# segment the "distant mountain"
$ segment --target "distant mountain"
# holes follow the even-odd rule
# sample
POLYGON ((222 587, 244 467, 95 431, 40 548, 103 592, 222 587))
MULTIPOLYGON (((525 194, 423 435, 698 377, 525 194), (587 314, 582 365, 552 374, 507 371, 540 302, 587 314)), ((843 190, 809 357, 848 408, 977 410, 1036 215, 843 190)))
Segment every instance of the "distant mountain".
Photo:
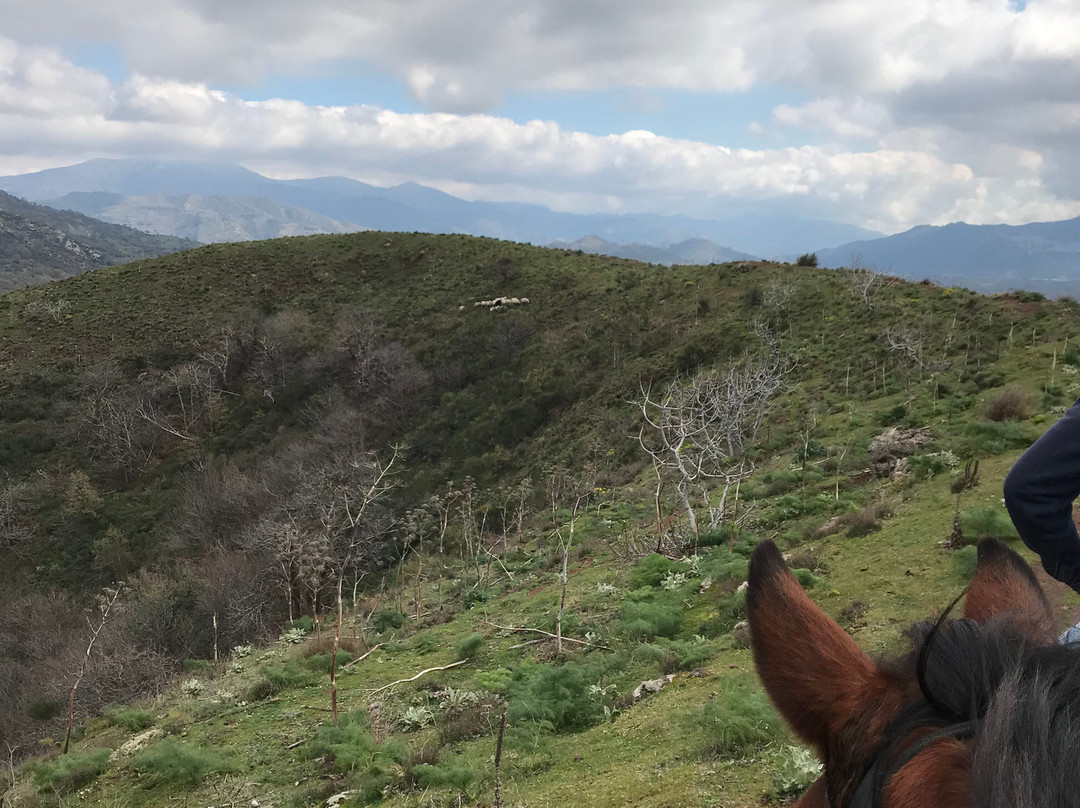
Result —
POLYGON ((849 225, 787 217, 752 214, 721 220, 649 214, 603 214, 583 215, 554 211, 537 205, 467 201, 413 182, 384 188, 341 177, 283 180, 270 179, 236 165, 222 163, 141 159, 114 160, 96 159, 81 164, 16 176, 0 177, 0 188, 36 201, 54 200, 72 193, 145 196, 260 197, 362 228, 410 232, 465 233, 543 245, 558 240, 573 241, 592 234, 617 244, 637 243, 662 247, 692 239, 704 239, 744 253, 768 257, 798 254, 822 245, 833 246, 881 234, 849 225))
POLYGON ((52 207, 75 210, 112 223, 121 224, 151 233, 165 233, 206 243, 256 240, 322 233, 346 233, 362 229, 304 209, 291 206, 264 197, 179 195, 127 196, 112 193, 75 191, 46 203, 52 207))
POLYGON ((61 211, 28 202, 0 191, 0 293, 24 286, 76 275, 91 269, 177 252, 199 246, 196 242, 169 236, 152 235, 119 225, 106 223, 73 211, 61 211))
POLYGON ((1080 294, 1080 218, 1016 226, 1002 225, 973 225, 958 223, 941 226, 920 226, 890 237, 855 242, 835 248, 816 250, 821 266, 848 267, 854 261, 909 279, 929 278, 939 283, 963 285, 978 291, 991 292, 1019 288, 1051 295, 1080 294))
POLYGON ((549 246, 553 248, 580 250, 585 253, 607 255, 665 265, 682 264, 699 265, 744 260, 756 260, 754 256, 727 248, 704 239, 689 239, 665 248, 640 243, 620 244, 608 241, 595 235, 590 235, 572 242, 560 241, 553 242, 549 246))

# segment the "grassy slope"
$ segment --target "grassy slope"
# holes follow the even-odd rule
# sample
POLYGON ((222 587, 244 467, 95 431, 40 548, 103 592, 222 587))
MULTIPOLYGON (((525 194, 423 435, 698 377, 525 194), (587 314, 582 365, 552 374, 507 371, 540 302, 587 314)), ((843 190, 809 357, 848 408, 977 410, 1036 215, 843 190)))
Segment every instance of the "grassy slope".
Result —
MULTIPOLYGON (((566 402, 566 417, 547 420, 497 470, 526 469, 548 458, 572 459, 588 441, 625 434, 626 414, 620 402, 633 395, 639 378, 665 378, 679 368, 736 354, 745 340, 744 322, 758 310, 745 294, 791 269, 676 268, 670 271, 477 239, 363 234, 209 248, 184 256, 102 270, 45 290, 29 290, 0 298, 0 358, 7 395, 27 395, 18 382, 36 374, 62 374, 76 365, 80 351, 125 362, 154 360, 153 347, 164 342, 178 355, 244 309, 303 308, 318 328, 341 303, 361 301, 380 312, 394 332, 426 362, 438 362, 489 335, 496 315, 457 306, 504 292, 532 296, 534 307, 506 314, 526 321, 564 356, 567 368, 594 375, 584 394, 566 402), (73 303, 71 320, 53 326, 19 319, 26 301, 43 294, 60 294, 73 303), (516 280, 504 285, 491 263, 507 255, 515 262, 516 280), (641 344, 660 333, 658 345, 641 344)), ((880 428, 881 415, 906 402, 909 423, 932 426, 941 447, 982 456, 980 485, 964 496, 963 507, 1000 502, 1000 481, 1011 462, 1075 391, 1059 360, 1053 387, 1032 422, 987 433, 981 413, 984 401, 1008 380, 1034 391, 1048 385, 1052 359, 1077 330, 1074 307, 986 300, 959 292, 904 284, 885 289, 874 313, 851 300, 833 273, 807 272, 787 320, 800 360, 800 383, 780 404, 765 437, 756 487, 762 522, 756 533, 794 543, 829 513, 769 520, 784 493, 766 497, 760 479, 791 465, 808 401, 817 401, 811 436, 836 454, 847 444, 856 460, 880 428), (865 349, 889 322, 946 323, 955 316, 968 334, 949 348, 952 355, 970 354, 965 379, 950 380, 954 409, 927 378, 881 391, 865 349), (992 377, 984 391, 966 381, 980 373, 992 377)), ((722 635, 702 677, 681 674, 670 688, 588 731, 530 739, 524 728, 510 735, 504 764, 504 802, 509 805, 755 805, 770 784, 775 748, 735 761, 705 755, 701 733, 688 717, 751 665, 748 653, 722 635)), ((260 655, 240 660, 241 672, 221 674, 198 699, 171 692, 150 705, 156 726, 227 754, 239 770, 192 788, 154 786, 127 765, 113 765, 78 801, 88 805, 224 804, 257 798, 262 805, 307 804, 336 787, 323 766, 289 744, 311 736, 328 701, 325 685, 285 691, 270 703, 211 705, 209 690, 240 692, 255 678, 260 655)), ((897 503, 881 531, 859 539, 837 536, 809 541, 824 570, 811 595, 833 615, 856 599, 869 607, 853 634, 874 653, 896 648, 900 629, 949 602, 963 584, 954 555, 939 546, 950 530, 955 497, 948 491, 948 472, 915 484, 859 485, 853 465, 841 467, 841 494, 855 506, 881 495, 897 503)), ((525 538, 513 581, 499 585, 496 597, 445 624, 420 630, 411 625, 342 679, 344 709, 368 705, 375 687, 453 659, 453 643, 476 630, 489 637, 476 661, 434 677, 451 686, 476 688, 476 672, 514 666, 544 649, 509 649, 522 638, 501 636, 483 621, 547 626, 557 603, 556 574, 527 562, 547 541, 544 523, 536 521, 525 538), (423 654, 425 634, 436 649, 423 654)), ((625 566, 605 549, 616 531, 604 518, 646 531, 649 519, 648 480, 629 482, 612 493, 613 505, 581 526, 587 553, 571 579, 571 610, 619 639, 613 625, 620 603, 597 593, 596 583, 609 580, 625 591, 625 566)), ((489 734, 449 753, 485 773, 490 765, 492 740, 489 734)), ((679 635, 689 637, 716 606, 709 595, 693 595, 679 635)), ((93 720, 80 747, 117 746, 131 735, 93 720)), ((656 665, 639 659, 615 677, 622 694, 656 673, 656 665)), ((429 461, 451 472, 459 455, 476 451, 476 439, 466 447, 429 449, 429 461)), ((390 804, 424 804, 451 799, 447 791, 390 794, 390 804)), ((833 492, 832 473, 794 490, 804 502, 833 492)), ((419 691, 418 684, 394 688, 385 709, 400 712, 419 691)), ((501 381, 548 353, 534 339, 501 381)), ((431 729, 407 735, 415 748, 431 741, 431 729)), ((423 434, 440 415, 432 410, 414 429, 423 434)), ((472 797, 485 804, 491 791, 481 785, 472 797)), ((288 653, 277 647, 259 653, 269 659, 288 653)))

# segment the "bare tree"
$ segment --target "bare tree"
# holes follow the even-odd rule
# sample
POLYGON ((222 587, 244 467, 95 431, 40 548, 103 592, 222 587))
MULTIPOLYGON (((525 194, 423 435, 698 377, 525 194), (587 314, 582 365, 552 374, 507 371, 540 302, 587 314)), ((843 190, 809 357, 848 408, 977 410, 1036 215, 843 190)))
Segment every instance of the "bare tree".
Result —
POLYGON ((862 265, 858 258, 854 258, 848 268, 848 284, 853 295, 862 300, 868 311, 873 311, 873 299, 876 292, 885 284, 886 276, 872 267, 862 265))
POLYGON ((566 594, 568 583, 568 562, 574 539, 576 521, 579 515, 588 505, 588 501, 594 489, 593 475, 587 471, 578 475, 572 475, 565 469, 555 467, 549 471, 549 491, 553 522, 556 526, 554 534, 561 557, 561 572, 560 576, 561 590, 559 606, 556 621, 556 652, 561 655, 563 648, 562 626, 566 603, 566 594), (569 510, 569 516, 564 525, 559 513, 561 506, 569 510))
POLYGON ((774 396, 783 388, 785 378, 792 368, 773 342, 766 353, 746 358, 724 373, 701 371, 689 380, 674 380, 667 385, 660 396, 654 396, 649 388, 642 389, 642 397, 635 402, 642 420, 638 435, 639 444, 651 458, 659 475, 663 469, 675 476, 678 493, 695 537, 699 537, 700 529, 691 499, 692 488, 708 479, 722 479, 726 486, 734 483, 749 471, 743 459, 744 449, 753 440, 765 417, 774 396))
POLYGON ((100 619, 96 626, 90 622, 91 634, 85 653, 70 690, 67 719, 67 727, 62 751, 62 755, 68 752, 74 721, 74 708, 76 692, 85 675, 87 665, 91 657, 93 647, 108 619, 110 612, 115 605, 123 586, 119 584, 114 588, 105 588, 98 601, 98 607, 100 614, 100 619))
POLYGON ((394 475, 399 471, 403 447, 394 445, 389 460, 383 461, 372 453, 349 461, 345 479, 337 481, 330 491, 335 495, 327 501, 322 510, 324 528, 327 532, 350 536, 346 553, 338 569, 336 592, 336 623, 330 669, 331 703, 334 726, 338 725, 338 707, 336 677, 336 664, 340 643, 343 614, 342 588, 345 575, 354 553, 358 552, 364 538, 362 534, 368 512, 396 486, 394 475), (356 474, 362 475, 364 481, 357 486, 356 474))

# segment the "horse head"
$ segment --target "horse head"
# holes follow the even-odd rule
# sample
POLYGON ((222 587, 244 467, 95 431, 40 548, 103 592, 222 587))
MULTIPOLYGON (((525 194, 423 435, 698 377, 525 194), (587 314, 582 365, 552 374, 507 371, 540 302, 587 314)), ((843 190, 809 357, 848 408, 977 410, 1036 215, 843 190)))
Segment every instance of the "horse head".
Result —
MULTIPOLYGON (((747 602, 754 660, 766 691, 795 734, 814 748, 824 764, 824 773, 796 804, 797 808, 968 808, 1026 804, 1021 797, 999 802, 997 794, 1023 789, 1001 774, 979 774, 1027 752, 1010 747, 1007 737, 995 745, 978 743, 991 720, 1019 722, 1017 705, 1027 696, 1000 698, 1001 691, 1049 666, 1060 665, 1067 688, 1080 688, 1080 677, 1064 671, 1066 662, 1080 668, 1075 653, 1055 646, 1052 613, 1036 577, 1023 559, 998 541, 984 540, 979 544, 977 569, 964 600, 963 619, 912 627, 913 651, 905 660, 875 662, 805 594, 771 541, 758 545, 751 559, 747 602)), ((1032 804, 1058 805, 1051 799, 1040 803, 1031 795, 1032 804)), ((1010 728, 996 725, 998 734, 1008 735, 1010 728)), ((1038 771, 1038 761, 1029 764, 1029 774, 1038 771)))

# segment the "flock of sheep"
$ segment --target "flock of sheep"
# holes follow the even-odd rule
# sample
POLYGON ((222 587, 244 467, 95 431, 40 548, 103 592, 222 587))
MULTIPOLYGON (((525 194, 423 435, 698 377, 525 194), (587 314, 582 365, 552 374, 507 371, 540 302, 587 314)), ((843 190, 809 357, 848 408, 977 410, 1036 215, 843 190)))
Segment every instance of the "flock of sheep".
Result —
MULTIPOLYGON (((530 299, 526 297, 498 297, 490 300, 481 300, 473 303, 473 307, 484 307, 493 312, 512 306, 523 305, 529 305, 530 299)), ((463 305, 459 307, 459 311, 464 311, 467 307, 463 305)))

